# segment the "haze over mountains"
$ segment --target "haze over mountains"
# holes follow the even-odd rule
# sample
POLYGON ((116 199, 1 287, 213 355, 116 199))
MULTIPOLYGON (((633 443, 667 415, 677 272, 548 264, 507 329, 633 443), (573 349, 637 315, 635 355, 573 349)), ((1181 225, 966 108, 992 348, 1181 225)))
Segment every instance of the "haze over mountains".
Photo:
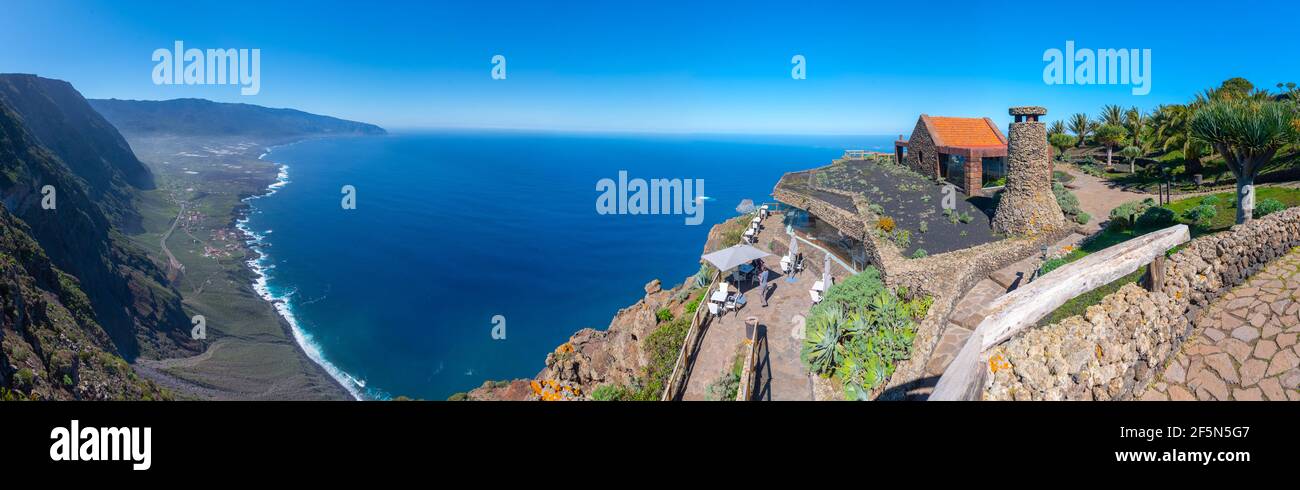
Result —
POLYGON ((126 361, 141 357, 154 359, 191 356, 202 351, 203 345, 190 338, 190 319, 182 305, 180 292, 171 284, 160 263, 123 234, 141 232, 141 217, 136 204, 141 193, 157 186, 151 170, 138 159, 115 125, 120 124, 136 132, 181 135, 257 135, 283 138, 349 134, 384 134, 379 127, 291 110, 186 99, 159 102, 110 100, 88 101, 67 82, 22 74, 0 74, 0 294, 0 399, 159 399, 167 396, 154 383, 140 378, 126 361), (46 185, 55 189, 53 210, 41 205, 46 185))
POLYGON ((146 101, 107 99, 93 99, 88 102, 122 132, 136 134, 160 133, 176 135, 226 136, 249 135, 264 138, 343 135, 375 135, 386 134, 385 130, 374 125, 307 113, 298 110, 270 108, 247 104, 219 103, 201 99, 177 99, 162 101, 146 101))

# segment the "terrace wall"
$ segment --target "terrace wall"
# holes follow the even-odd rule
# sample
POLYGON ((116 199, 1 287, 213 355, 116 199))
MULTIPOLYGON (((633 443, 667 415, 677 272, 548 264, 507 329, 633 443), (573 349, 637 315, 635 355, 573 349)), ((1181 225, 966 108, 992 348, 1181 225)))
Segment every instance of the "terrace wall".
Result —
POLYGON ((1300 245, 1300 208, 1292 208, 1218 234, 1197 238, 1169 258, 1164 276, 1165 292, 1150 292, 1135 285, 1127 285, 1081 314, 1046 327, 1028 330, 991 351, 990 368, 994 371, 983 398, 994 400, 1128 400, 1142 396, 1155 376, 1192 333, 1196 316, 1218 297, 1243 282, 1269 262, 1300 245))
POLYGON ((898 365, 889 383, 879 388, 873 396, 880 399, 924 398, 927 388, 937 380, 924 378, 926 364, 949 322, 949 318, 960 299, 981 280, 993 272, 1037 253, 1041 246, 1057 242, 1072 230, 1032 237, 1010 238, 965 249, 914 259, 905 258, 893 243, 882 239, 867 230, 866 224, 876 222, 879 217, 870 211, 868 203, 859 195, 822 187, 812 187, 805 172, 785 176, 772 193, 779 201, 809 211, 838 229, 861 240, 869 262, 878 269, 885 284, 891 288, 906 287, 911 295, 929 295, 934 301, 929 312, 917 327, 912 356, 898 365), (799 179, 802 189, 836 193, 854 199, 858 214, 850 213, 800 192, 785 179, 799 179))

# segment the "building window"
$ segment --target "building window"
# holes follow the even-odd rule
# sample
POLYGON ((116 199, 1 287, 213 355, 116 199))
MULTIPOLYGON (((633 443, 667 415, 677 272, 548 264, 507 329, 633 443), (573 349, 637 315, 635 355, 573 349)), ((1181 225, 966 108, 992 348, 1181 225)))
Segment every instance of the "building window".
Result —
POLYGON ((943 161, 944 167, 944 178, 948 181, 960 187, 964 188, 966 184, 965 179, 965 170, 966 158, 960 155, 953 155, 944 155, 943 161))
POLYGON ((1002 185, 1006 185, 1004 179, 1006 175, 1005 157, 984 157, 982 163, 982 185, 986 187, 1002 185))

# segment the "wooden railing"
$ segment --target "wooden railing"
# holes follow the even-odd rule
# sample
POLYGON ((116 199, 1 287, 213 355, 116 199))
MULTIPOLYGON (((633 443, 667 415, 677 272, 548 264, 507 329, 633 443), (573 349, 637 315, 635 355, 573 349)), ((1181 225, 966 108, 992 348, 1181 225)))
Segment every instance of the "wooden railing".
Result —
POLYGON ((707 319, 706 315, 711 293, 721 281, 721 271, 715 271, 697 306, 693 316, 691 324, 661 398, 662 401, 670 401, 679 399, 685 389, 689 367, 688 362, 694 355, 699 343, 702 326, 707 319))
POLYGON ((993 301, 988 308, 991 313, 979 324, 941 377, 928 400, 979 400, 985 387, 988 369, 988 351, 1024 329, 1033 325, 1071 299, 1126 276, 1146 264, 1151 264, 1148 287, 1157 291, 1163 288, 1164 257, 1167 251, 1190 240, 1189 227, 1181 224, 1118 244, 1065 265, 1044 276, 993 301))

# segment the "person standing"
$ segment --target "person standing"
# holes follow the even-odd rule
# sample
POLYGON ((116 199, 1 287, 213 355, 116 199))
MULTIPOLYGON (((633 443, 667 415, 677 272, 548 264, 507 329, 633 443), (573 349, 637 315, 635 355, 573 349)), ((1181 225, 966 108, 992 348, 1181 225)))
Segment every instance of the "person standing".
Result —
POLYGON ((759 288, 762 307, 768 307, 768 281, 769 271, 766 266, 760 263, 760 269, 759 273, 760 283, 759 288))

